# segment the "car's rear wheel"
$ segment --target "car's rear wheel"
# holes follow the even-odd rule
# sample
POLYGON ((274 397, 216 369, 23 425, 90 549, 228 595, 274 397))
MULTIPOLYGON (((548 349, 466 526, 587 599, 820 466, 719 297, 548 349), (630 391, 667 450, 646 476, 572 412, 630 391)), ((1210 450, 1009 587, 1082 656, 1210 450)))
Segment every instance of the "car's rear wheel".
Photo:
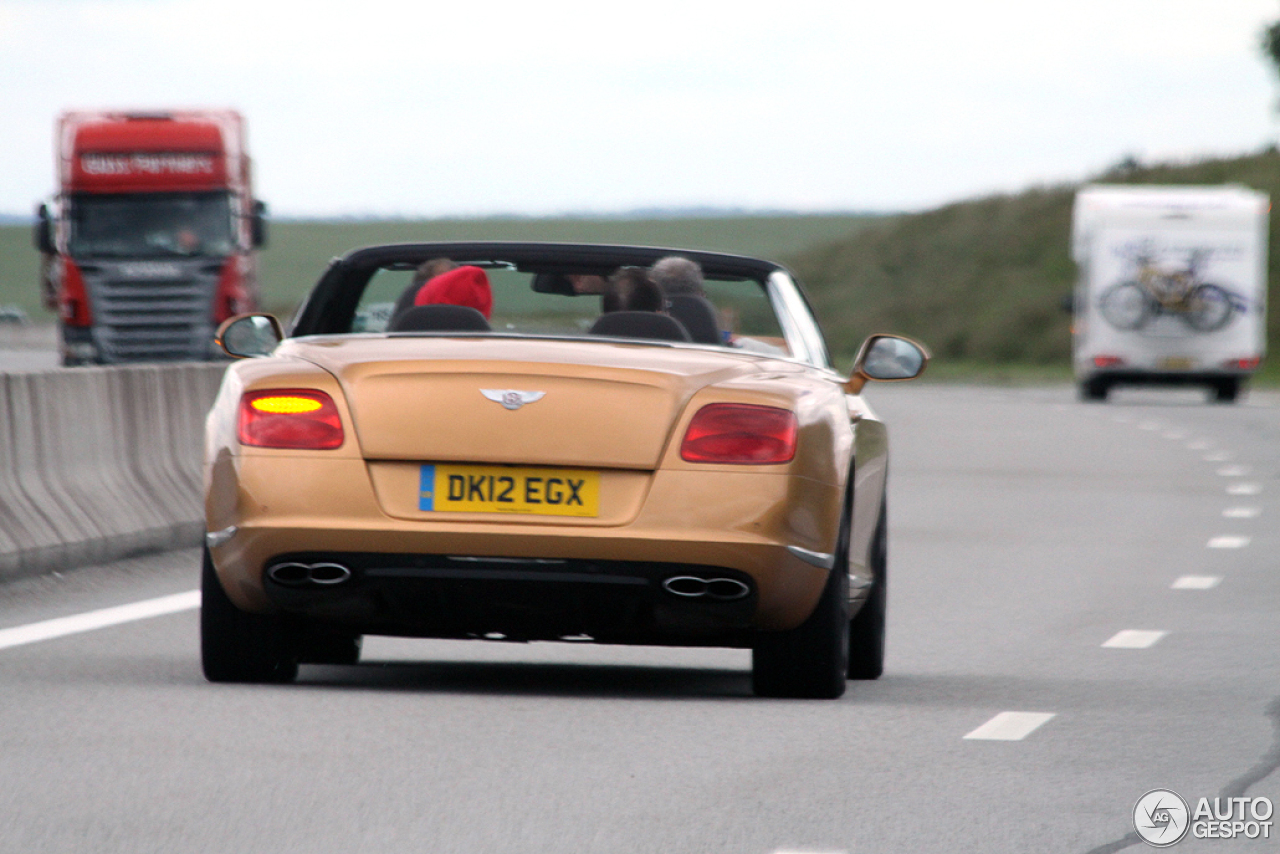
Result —
POLYGON ((292 681, 298 673, 297 635, 280 618, 243 612, 227 596, 217 576, 209 553, 205 548, 202 567, 201 640, 202 666, 206 678, 213 682, 250 682, 283 683, 292 681))
POLYGON ((871 553, 871 566, 873 574, 873 585, 869 592, 867 600, 851 621, 849 640, 848 679, 873 680, 882 676, 884 665, 886 616, 887 612, 887 517, 886 506, 882 502, 878 523, 873 538, 871 553))
POLYGON ((850 520, 846 511, 838 539, 834 564, 815 610, 805 622, 791 631, 761 633, 753 648, 753 690, 758 696, 819 699, 839 698, 845 691, 849 646, 848 583, 848 557, 850 520))

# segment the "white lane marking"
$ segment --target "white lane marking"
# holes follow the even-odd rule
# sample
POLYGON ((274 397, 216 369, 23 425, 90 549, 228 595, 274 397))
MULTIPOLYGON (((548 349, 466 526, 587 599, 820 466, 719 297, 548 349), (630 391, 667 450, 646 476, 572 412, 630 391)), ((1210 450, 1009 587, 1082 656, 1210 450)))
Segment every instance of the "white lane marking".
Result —
POLYGON ((1153 431, 1162 429, 1163 425, 1157 421, 1143 421, 1138 424, 1138 429, 1146 431, 1153 431))
POLYGON ((200 591, 194 590, 115 607, 3 629, 0 629, 0 650, 144 619, 189 610, 200 607, 200 591))
POLYGON ((1240 477, 1249 474, 1250 470, 1248 466, 1242 465, 1221 466, 1217 471, 1218 475, 1224 477, 1240 477))
POLYGON ((1197 451, 1207 450, 1212 447, 1212 443, 1204 439, 1200 439, 1191 442, 1187 444, 1187 449, 1197 451))
POLYGON ((1180 590, 1204 590, 1211 589, 1217 586, 1222 580, 1222 576, 1208 576, 1186 575, 1178 578, 1171 584, 1171 589, 1180 590))
POLYGON ((1226 489, 1227 494, 1234 495, 1257 495, 1261 493, 1262 489, 1261 485, 1257 483, 1248 483, 1242 482, 1229 485, 1226 489))
POLYGON ((1162 434, 1163 438, 1170 440, 1180 440, 1185 439, 1187 434, 1180 431, 1168 431, 1162 434))
POLYGON ((1223 509, 1222 516, 1225 518, 1233 518, 1237 519, 1248 518, 1257 518, 1260 514, 1261 508, 1249 506, 1241 506, 1223 509))
POLYGON ((1246 536, 1230 535, 1222 535, 1211 538, 1206 545, 1208 548, 1221 549, 1228 549, 1243 548, 1249 545, 1250 541, 1250 537, 1246 536))
POLYGON ((962 738, 972 740, 986 740, 1019 741, 1054 717, 1055 713, 1005 711, 998 714, 988 721, 967 734, 962 738))
POLYGON ((1152 646, 1169 633, 1167 631, 1157 630, 1122 630, 1101 645, 1105 648, 1144 649, 1152 646))
POLYGON ((1225 462, 1231 459, 1232 455, 1229 451, 1214 451, 1203 456, 1203 460, 1207 462, 1225 462))

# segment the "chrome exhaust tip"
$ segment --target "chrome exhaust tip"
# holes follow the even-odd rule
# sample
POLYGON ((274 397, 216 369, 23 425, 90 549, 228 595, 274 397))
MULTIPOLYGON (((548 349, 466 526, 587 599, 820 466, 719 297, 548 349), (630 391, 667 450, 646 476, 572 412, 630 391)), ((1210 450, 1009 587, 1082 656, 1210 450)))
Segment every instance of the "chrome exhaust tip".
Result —
POLYGON ((672 576, 662 581, 662 588, 671 594, 684 598, 699 598, 704 597, 720 601, 731 601, 743 598, 749 595, 751 591, 749 585, 736 579, 725 577, 704 578, 695 576, 672 576))
POLYGON ((349 568, 340 564, 325 562, 310 564, 295 562, 285 562, 268 567, 267 574, 268 578, 278 584, 289 587, 328 586, 340 584, 350 579, 353 574, 349 568))
POLYGON ((314 584, 326 586, 340 584, 352 578, 352 572, 348 567, 334 563, 317 563, 310 566, 310 581, 314 584))
POLYGON ((730 601, 740 599, 749 595, 751 591, 748 585, 736 579, 728 578, 714 578, 707 581, 707 596, 720 601, 730 601))
POLYGON ((273 581, 284 586, 295 587, 306 586, 310 581, 310 567, 305 564, 292 562, 273 565, 267 571, 268 577, 273 581))

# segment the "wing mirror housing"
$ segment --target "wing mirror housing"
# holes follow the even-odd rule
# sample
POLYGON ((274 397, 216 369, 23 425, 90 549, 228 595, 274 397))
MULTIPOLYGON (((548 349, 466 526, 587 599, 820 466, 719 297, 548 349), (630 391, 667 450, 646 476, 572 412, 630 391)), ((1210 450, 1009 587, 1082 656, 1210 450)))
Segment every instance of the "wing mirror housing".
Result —
POLYGON ((855 360, 845 387, 847 393, 858 394, 867 381, 894 382, 914 379, 923 373, 930 358, 929 352, 922 344, 902 336, 877 334, 869 337, 863 344, 855 360))
POLYGON ((251 208, 250 231, 251 243, 253 248, 262 248, 266 247, 268 240, 267 213, 267 207, 265 203, 258 200, 253 200, 251 208))
POLYGON ((36 249, 43 255, 53 255, 57 254, 54 232, 54 225, 52 217, 47 205, 41 204, 36 207, 36 219, 33 229, 33 243, 36 249))
POLYGON ((270 314, 256 313, 235 316, 223 322, 216 332, 215 341, 227 355, 237 358, 258 358, 270 355, 285 336, 279 320, 270 314))

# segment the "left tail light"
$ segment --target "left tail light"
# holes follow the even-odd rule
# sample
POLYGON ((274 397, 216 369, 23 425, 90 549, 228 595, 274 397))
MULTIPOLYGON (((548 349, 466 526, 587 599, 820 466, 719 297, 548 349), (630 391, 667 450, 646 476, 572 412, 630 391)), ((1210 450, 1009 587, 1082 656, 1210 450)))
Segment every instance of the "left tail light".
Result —
POLYGON ((324 391, 304 389, 275 389, 247 392, 242 395, 239 412, 238 439, 242 445, 269 448, 324 450, 336 449, 344 443, 344 432, 337 408, 332 398, 324 391))
POLYGON ((790 461, 795 455, 798 425, 795 415, 789 410, 749 404, 715 403, 704 406, 695 414, 686 431, 681 447, 681 458, 688 462, 744 464, 778 464, 790 461))

